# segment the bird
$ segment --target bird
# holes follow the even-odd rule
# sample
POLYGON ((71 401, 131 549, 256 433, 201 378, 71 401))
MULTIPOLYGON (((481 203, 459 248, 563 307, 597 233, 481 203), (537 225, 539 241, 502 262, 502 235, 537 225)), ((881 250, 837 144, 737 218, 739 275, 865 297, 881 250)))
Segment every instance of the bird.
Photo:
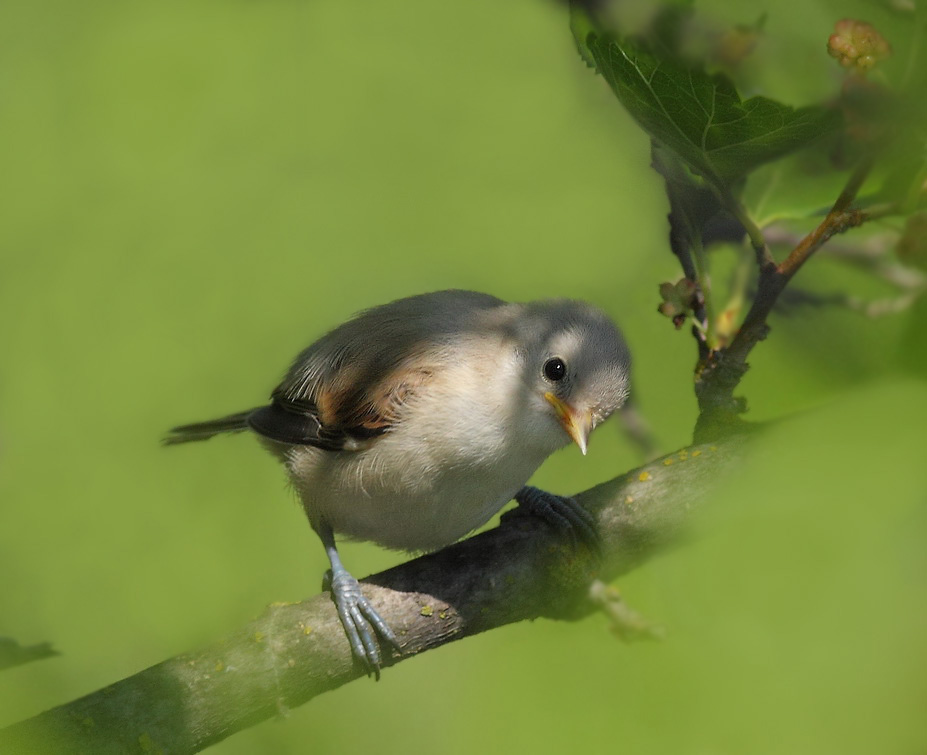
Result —
POLYGON ((445 290, 406 297, 368 309, 339 325, 299 353, 265 405, 212 420, 173 427, 163 441, 168 445, 204 440, 220 434, 250 431, 282 463, 330 562, 326 580, 355 659, 379 679, 383 656, 376 636, 401 653, 396 637, 340 560, 335 534, 415 554, 434 551, 457 541, 484 524, 510 500, 568 528, 589 529, 588 517, 575 501, 528 486, 527 481, 549 455, 573 441, 585 456, 591 432, 628 399, 630 379, 630 352, 619 329, 601 309, 578 299, 547 299, 522 303, 505 301, 488 294, 462 290, 445 290))

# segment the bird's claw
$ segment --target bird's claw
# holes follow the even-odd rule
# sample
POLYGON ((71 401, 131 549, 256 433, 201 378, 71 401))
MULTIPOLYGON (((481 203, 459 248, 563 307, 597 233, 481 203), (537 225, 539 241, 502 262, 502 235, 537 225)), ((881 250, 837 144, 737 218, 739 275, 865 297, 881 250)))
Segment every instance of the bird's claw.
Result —
POLYGON ((392 649, 399 650, 398 641, 394 633, 361 591, 359 582, 347 571, 341 570, 334 573, 329 569, 322 583, 330 589, 343 627, 354 656, 363 663, 367 670, 368 676, 372 674, 379 681, 382 657, 376 635, 380 636, 392 649))
POLYGON ((508 514, 520 512, 539 517, 556 530, 566 534, 575 546, 579 541, 597 552, 602 547, 594 517, 573 498, 560 496, 531 486, 524 486, 514 497, 520 508, 508 514))

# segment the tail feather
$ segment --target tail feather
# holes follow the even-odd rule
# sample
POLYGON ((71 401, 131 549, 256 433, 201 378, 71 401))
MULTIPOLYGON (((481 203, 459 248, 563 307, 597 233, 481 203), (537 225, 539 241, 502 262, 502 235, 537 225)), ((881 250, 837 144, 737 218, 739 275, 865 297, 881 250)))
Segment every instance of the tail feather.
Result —
POLYGON ((257 409, 252 409, 212 420, 179 426, 170 429, 169 434, 162 439, 163 445, 174 445, 189 442, 205 440, 219 434, 238 432, 248 428, 248 417, 257 409))

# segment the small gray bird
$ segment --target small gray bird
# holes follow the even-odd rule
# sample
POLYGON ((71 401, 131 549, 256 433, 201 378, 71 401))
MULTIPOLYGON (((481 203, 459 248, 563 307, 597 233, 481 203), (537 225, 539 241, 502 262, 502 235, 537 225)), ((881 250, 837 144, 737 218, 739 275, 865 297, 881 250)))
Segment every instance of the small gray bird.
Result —
POLYGON ((631 357, 619 331, 604 313, 585 302, 561 299, 511 304, 482 293, 448 290, 401 299, 363 312, 327 334, 299 354, 268 404, 219 419, 173 428, 164 443, 176 444, 249 429, 282 461, 331 562, 330 585, 339 615, 355 656, 378 678, 382 659, 374 631, 397 650, 396 638, 339 560, 334 532, 407 552, 433 551, 454 542, 485 523, 510 500, 569 525, 586 527, 577 503, 524 485, 549 454, 573 441, 585 455, 590 432, 627 400, 631 357))

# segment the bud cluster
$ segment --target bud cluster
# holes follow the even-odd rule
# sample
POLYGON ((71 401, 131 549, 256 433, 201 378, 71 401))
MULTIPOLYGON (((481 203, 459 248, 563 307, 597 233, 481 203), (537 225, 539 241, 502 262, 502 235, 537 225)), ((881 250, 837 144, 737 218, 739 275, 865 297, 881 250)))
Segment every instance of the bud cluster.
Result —
POLYGON ((828 54, 838 60, 841 66, 851 69, 858 73, 864 73, 873 68, 877 62, 890 56, 892 48, 882 35, 869 23, 852 19, 843 19, 835 24, 835 32, 828 39, 828 54))

